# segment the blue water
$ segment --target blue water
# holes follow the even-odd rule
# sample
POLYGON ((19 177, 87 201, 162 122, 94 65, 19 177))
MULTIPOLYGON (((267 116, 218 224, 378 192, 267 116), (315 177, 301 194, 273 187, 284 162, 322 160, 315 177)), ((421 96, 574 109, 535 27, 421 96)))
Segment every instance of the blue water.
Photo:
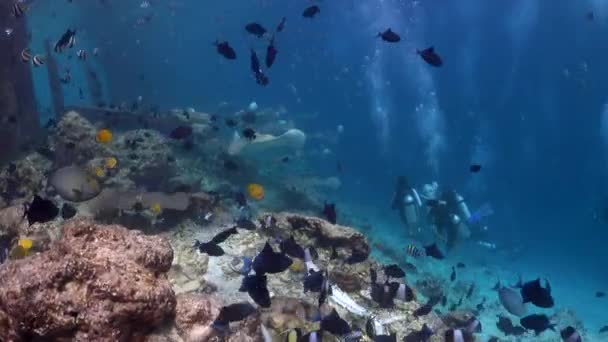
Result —
MULTIPOLYGON (((188 106, 212 113, 222 101, 242 109, 254 100, 262 107, 285 107, 299 128, 308 133, 338 137, 329 156, 308 159, 308 171, 323 177, 338 175, 343 183, 340 191, 327 196, 338 202, 338 209, 368 219, 376 237, 389 236, 394 248, 402 248, 410 241, 390 204, 395 177, 405 174, 416 187, 434 181, 463 193, 472 209, 490 202, 495 212, 488 220, 488 240, 498 246, 492 251, 471 243, 453 251, 450 258, 483 261, 528 277, 547 276, 552 282, 559 306, 572 307, 593 330, 608 323, 602 303, 593 297, 596 290, 608 290, 607 254, 608 224, 594 221, 591 214, 607 195, 608 112, 606 87, 608 50, 608 4, 601 1, 531 0, 385 1, 317 1, 322 13, 311 21, 300 14, 311 1, 229 0, 218 2, 149 0, 150 8, 140 8, 140 1, 65 1, 36 0, 29 19, 34 47, 41 47, 42 39, 56 40, 69 26, 80 29, 78 48, 100 48, 100 55, 90 61, 102 79, 106 102, 133 101, 138 96, 165 109, 188 106), (243 31, 244 24, 256 20, 271 30, 283 16, 287 17, 286 29, 276 37, 278 59, 269 73, 269 87, 257 86, 249 71, 249 48, 255 48, 263 59, 265 44, 243 31), (439 70, 423 63, 414 51, 433 45, 446 63, 439 70), (212 44, 216 39, 228 40, 238 53, 236 62, 220 58, 212 44), (391 45, 373 37, 388 26, 402 35, 402 43, 391 45), (479 175, 468 172, 470 162, 484 165, 479 175), (136 25, 138 18, 152 14, 151 23, 136 25), (336 162, 341 162, 344 171, 337 175, 336 162), (336 135, 336 126, 344 125, 344 133, 336 135), (595 14, 592 22, 585 15, 591 10, 595 14)), ((35 78, 40 111, 46 113, 50 103, 45 72, 36 71, 35 78)), ((66 89, 66 103, 85 104, 89 99, 79 100, 77 88, 66 89)), ((82 83, 83 73, 74 58, 71 62, 76 83, 82 83)), ((311 139, 306 148, 309 152, 323 149, 321 142, 311 139)))

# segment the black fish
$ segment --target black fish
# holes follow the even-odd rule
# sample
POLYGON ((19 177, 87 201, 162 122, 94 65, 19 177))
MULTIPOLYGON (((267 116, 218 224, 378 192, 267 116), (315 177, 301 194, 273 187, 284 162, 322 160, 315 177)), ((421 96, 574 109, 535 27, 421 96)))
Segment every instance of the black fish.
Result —
POLYGON ((434 333, 428 326, 425 322, 422 328, 418 331, 414 331, 404 337, 403 342, 427 342, 434 333))
POLYGON ((323 305, 326 301, 327 297, 332 294, 332 288, 328 278, 327 272, 324 277, 322 282, 321 289, 318 301, 318 305, 319 307, 323 305))
POLYGON ((258 228, 257 227, 254 222, 248 219, 242 218, 241 218, 236 221, 236 224, 239 229, 240 228, 248 230, 255 230, 258 228))
POLYGON ((382 284, 376 282, 377 274, 376 276, 375 270, 370 270, 371 281, 371 298, 382 308, 394 308, 394 301, 393 301, 396 296, 396 291, 392 291, 391 287, 386 283, 382 284))
POLYGON ((214 328, 227 328, 230 322, 235 322, 240 321, 244 319, 258 310, 250 304, 246 302, 238 303, 232 304, 228 306, 222 307, 219 314, 213 323, 214 328))
POLYGON ((274 36, 270 41, 270 42, 267 48, 265 61, 266 63, 267 68, 270 68, 273 64, 275 60, 276 56, 278 52, 274 45, 274 36))
POLYGON ((381 37, 384 41, 393 43, 401 41, 400 40, 400 36, 389 28, 385 31, 384 32, 378 33, 377 37, 381 37))
POLYGON ((221 232, 216 235, 212 238, 210 242, 214 244, 218 244, 224 242, 229 236, 238 234, 236 227, 235 227, 228 229, 221 232))
POLYGON ((231 160, 224 160, 224 161, 223 165, 226 170, 231 171, 237 171, 239 168, 237 163, 231 160))
POLYGON ((275 273, 279 273, 284 271, 291 266, 293 261, 288 257, 284 254, 275 252, 267 241, 262 250, 255 258, 253 262, 253 268, 257 274, 262 275, 266 273, 274 274, 275 273))
MULTIPOLYGON (((243 207, 247 206, 247 202, 245 194, 242 192, 237 192, 235 193, 235 197, 234 199, 239 206, 243 207)), ((237 224, 238 226, 238 222, 237 220, 237 224)))
POLYGON ((522 285, 521 292, 523 303, 527 303, 530 302, 539 307, 544 308, 550 308, 554 306, 554 301, 551 295, 551 288, 549 283, 550 282, 546 281, 547 288, 543 288, 541 284, 540 278, 534 281, 528 282, 522 285))
POLYGON ((271 303, 270 296, 269 292, 267 288, 267 279, 265 275, 250 275, 243 277, 241 285, 239 289, 240 292, 247 292, 254 302, 262 307, 266 308, 270 307, 271 303))
POLYGON ((428 256, 441 260, 445 258, 444 254, 440 251, 436 243, 424 247, 425 252, 426 256, 428 256))
POLYGON ((278 25, 276 29, 277 33, 278 32, 284 31, 283 30, 285 26, 286 21, 286 17, 283 17, 278 25))
POLYGON ((469 297, 471 297, 473 293, 475 288, 475 284, 473 283, 472 283, 469 288, 466 294, 466 298, 469 299, 471 298, 469 297))
POLYGON ((457 263, 456 267, 459 268, 465 268, 466 266, 464 263, 460 262, 458 263, 457 263))
POLYGON ((268 78, 265 76, 261 69, 259 60, 255 51, 255 50, 251 49, 250 64, 251 71, 252 71, 255 77, 257 83, 263 86, 267 85, 269 82, 268 78))
POLYGON ((212 242, 201 242, 197 240, 195 240, 194 248, 198 248, 198 250, 202 253, 209 254, 207 255, 214 256, 221 256, 225 254, 224 250, 219 246, 216 244, 212 242))
POLYGON ((352 331, 350 325, 345 320, 341 318, 334 308, 330 314, 322 318, 320 328, 322 331, 326 331, 336 336, 343 336, 348 334, 352 331))
POLYGON ((496 324, 497 328, 506 335, 509 336, 509 335, 518 336, 522 335, 525 333, 525 329, 520 326, 514 326, 512 322, 509 317, 503 316, 498 316, 498 321, 496 324))
POLYGON ((480 303, 476 305, 476 310, 479 312, 484 311, 482 310, 486 310, 485 309, 484 305, 486 301, 486 297, 483 297, 481 302, 480 303))
POLYGON ((456 277, 456 272, 455 267, 452 267, 452 272, 450 276, 450 279, 452 282, 455 281, 456 277))
POLYGON ((599 331, 599 333, 604 333, 608 332, 608 326, 603 326, 599 331))
POLYGON ((247 128, 242 131, 242 133, 243 137, 251 141, 256 139, 257 137, 255 130, 251 128, 247 128))
POLYGON ((543 314, 534 314, 527 316, 520 319, 520 324, 525 328, 529 330, 534 330, 535 334, 538 335, 544 331, 548 329, 555 330, 555 324, 552 324, 547 316, 543 314))
POLYGON ((284 163, 288 163, 290 160, 291 159, 287 156, 284 157, 280 160, 284 163))
POLYGON ((304 10, 302 14, 303 17, 309 18, 313 18, 318 14, 320 13, 320 8, 316 5, 312 5, 304 10))
POLYGON ((218 53, 225 57, 227 59, 233 60, 237 58, 235 50, 231 47, 227 41, 221 42, 216 41, 215 43, 218 53))
POLYGON ((64 203, 61 210, 61 215, 63 219, 69 219, 75 216, 77 212, 77 211, 73 206, 66 203, 64 203))
POLYGON ((303 283, 304 291, 305 293, 309 291, 314 292, 321 292, 325 279, 324 272, 320 270, 319 271, 315 271, 311 269, 304 279, 303 283))
POLYGON ((596 298, 602 298, 606 296, 606 293, 602 291, 597 291, 595 295, 596 298))
POLYGON ((75 45, 75 40, 76 30, 72 30, 68 29, 61 37, 57 42, 54 47, 54 51, 60 53, 66 48, 71 48, 75 45))
POLYGON ((384 272, 387 277, 396 278, 401 278, 405 277, 405 273, 399 266, 395 264, 390 264, 392 265, 384 266, 384 269, 383 267, 384 272))
POLYGON ((434 51, 434 46, 433 48, 432 46, 428 48, 423 50, 417 50, 417 53, 421 56, 424 61, 433 66, 437 67, 441 67, 443 64, 443 62, 440 56, 434 51))
POLYGON ((33 200, 31 204, 25 205, 25 211, 24 215, 27 219, 29 224, 30 225, 37 222, 40 223, 45 223, 50 221, 56 218, 59 213, 59 209, 52 201, 42 198, 37 195, 35 195, 33 200))
POLYGON ((249 33, 258 37, 258 38, 262 38, 267 31, 263 26, 258 23, 253 22, 255 23, 250 23, 245 26, 245 30, 249 33))
POLYGON ((299 245, 295 240, 293 236, 289 236, 291 237, 282 241, 280 244, 280 248, 281 252, 291 257, 302 259, 306 258, 305 257, 305 253, 304 248, 299 245))
POLYGON ((477 173, 481 170, 482 166, 478 164, 472 164, 469 169, 471 173, 477 173))
POLYGON ((325 203, 324 205, 323 214, 327 220, 328 221, 333 224, 336 224, 337 220, 337 216, 335 204, 333 203, 325 203))
POLYGON ((193 130, 191 126, 180 126, 173 129, 169 135, 171 139, 180 140, 186 139, 192 135, 193 130))
POLYGON ((56 127, 57 123, 58 122, 54 119, 52 118, 47 121, 47 122, 44 126, 44 128, 48 129, 56 127))
POLYGON ((346 263, 349 264, 355 264, 363 262, 368 259, 369 253, 370 252, 365 252, 355 249, 353 249, 350 256, 346 259, 346 263))
POLYGON ((237 125, 237 123, 234 119, 230 118, 226 118, 225 120, 225 124, 229 127, 236 127, 237 125))
POLYGON ((569 326, 564 329, 560 331, 560 335, 562 338, 564 342, 581 342, 582 340, 581 336, 580 335, 573 326, 569 326))
POLYGON ((428 302, 414 311, 413 313, 414 317, 417 317, 424 316, 430 313, 432 310, 434 306, 430 299, 429 302, 428 302))

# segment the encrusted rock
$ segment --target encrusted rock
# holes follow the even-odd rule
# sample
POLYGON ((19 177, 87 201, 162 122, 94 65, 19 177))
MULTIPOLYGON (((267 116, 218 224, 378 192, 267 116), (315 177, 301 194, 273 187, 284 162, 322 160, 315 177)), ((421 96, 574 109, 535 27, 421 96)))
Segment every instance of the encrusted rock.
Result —
POLYGON ((140 338, 174 314, 175 297, 166 275, 171 265, 173 253, 169 244, 164 238, 149 236, 118 226, 100 226, 86 220, 77 219, 68 222, 63 228, 63 236, 47 251, 21 260, 9 262, 0 268, 0 340, 23 341, 33 336, 46 340, 63 339, 74 341, 125 341, 140 338))
POLYGON ((96 157, 110 155, 109 149, 109 145, 105 145, 99 144, 96 140, 97 129, 90 122, 75 111, 70 111, 62 116, 61 120, 57 123, 53 133, 49 137, 49 146, 55 153, 55 166, 81 165, 96 157))
POLYGON ((153 130, 142 129, 140 130, 128 131, 116 139, 116 146, 119 148, 114 156, 119 161, 120 165, 119 175, 132 179, 134 183, 143 185, 149 190, 163 190, 168 187, 168 182, 175 174, 175 161, 168 140, 158 132, 153 130))
POLYGON ((215 335, 214 331, 210 326, 219 313, 222 306, 222 301, 217 297, 210 295, 188 294, 177 295, 177 303, 175 315, 175 324, 181 337, 186 341, 206 341, 215 335))
POLYGON ((33 197, 33 195, 43 189, 44 184, 45 174, 51 168, 51 162, 47 159, 37 153, 33 153, 24 158, 11 163, 0 169, 0 197, 7 205, 14 204, 25 199, 33 197))
MULTIPOLYGON (((334 224, 320 218, 290 213, 281 213, 273 215, 277 221, 275 226, 281 231, 292 233, 308 240, 314 240, 314 245, 321 248, 334 249, 342 252, 337 254, 338 258, 345 259, 354 252, 369 256, 370 251, 370 247, 364 236, 352 228, 334 224)), ((261 215, 262 218, 270 214, 261 215)))

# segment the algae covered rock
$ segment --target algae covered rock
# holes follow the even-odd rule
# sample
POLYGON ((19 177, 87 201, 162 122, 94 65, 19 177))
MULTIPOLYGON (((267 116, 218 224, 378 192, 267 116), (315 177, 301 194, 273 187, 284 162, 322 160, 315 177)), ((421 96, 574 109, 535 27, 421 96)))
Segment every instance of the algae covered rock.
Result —
POLYGON ((162 238, 149 236, 118 226, 101 226, 86 220, 78 219, 68 222, 63 228, 63 235, 48 251, 20 260, 10 262, 0 268, 0 340, 21 341, 29 340, 33 336, 46 340, 64 339, 74 341, 92 341, 96 340, 117 341, 141 338, 152 329, 173 315, 176 303, 174 294, 166 275, 171 265, 173 252, 168 242, 162 238))
POLYGON ((218 315, 223 304, 221 299, 212 295, 190 294, 177 295, 177 302, 175 314, 175 324, 180 335, 185 341, 205 341, 216 335, 215 332, 210 326, 218 315))
POLYGON ((314 245, 322 248, 336 250, 335 256, 339 259, 346 261, 351 255, 356 254, 363 256, 369 255, 370 251, 370 247, 364 235, 352 228, 331 223, 321 218, 291 213, 281 213, 274 215, 277 222, 276 227, 281 231, 300 236, 305 245, 314 245))
POLYGON ((116 139, 117 152, 114 156, 120 163, 120 169, 119 174, 130 179, 136 184, 145 186, 149 190, 164 190, 169 185, 169 180, 175 176, 176 172, 176 167, 168 139, 156 130, 140 129, 139 130, 127 131, 116 139))
POLYGON ((38 153, 32 153, 32 154, 8 164, 0 169, 0 198, 9 205, 25 198, 30 198, 43 188, 45 173, 51 168, 51 162, 38 153))
POLYGON ((112 144, 111 142, 107 145, 100 144, 96 140, 97 129, 90 122, 75 111, 69 111, 63 115, 49 137, 49 148, 55 152, 55 166, 81 165, 96 157, 110 155, 109 149, 112 144))

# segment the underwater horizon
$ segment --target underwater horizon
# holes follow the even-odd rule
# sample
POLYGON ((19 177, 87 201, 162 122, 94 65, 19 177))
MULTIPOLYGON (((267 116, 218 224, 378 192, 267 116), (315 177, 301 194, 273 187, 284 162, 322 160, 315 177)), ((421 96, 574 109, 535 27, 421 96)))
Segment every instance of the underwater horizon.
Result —
MULTIPOLYGON (((230 202, 213 213, 241 220, 244 206, 251 221, 267 212, 296 212, 333 221, 327 204, 334 204, 338 224, 354 228, 368 239, 372 257, 380 263, 418 266, 412 287, 428 273, 441 280, 445 291, 457 291, 447 302, 455 302, 474 283, 474 298, 459 306, 442 305, 441 312, 472 310, 485 329, 475 339, 481 341, 559 341, 574 341, 559 336, 566 323, 554 318, 568 311, 586 341, 608 341, 608 316, 606 312, 608 285, 608 96, 605 85, 608 78, 608 1, 524 0, 501 1, 357 0, 276 1, 110 0, 21 0, 2 6, 13 12, 23 4, 24 16, 3 21, 2 43, 10 44, 16 23, 26 21, 25 48, 46 58, 40 68, 28 60, 41 130, 38 139, 56 155, 66 153, 67 158, 39 165, 46 177, 67 166, 85 167, 112 155, 114 166, 95 169, 101 189, 140 192, 208 193, 222 197, 235 192, 247 197, 248 204, 230 202), (508 285, 546 278, 556 306, 527 308, 527 314, 546 314, 556 326, 554 330, 510 336, 496 326, 497 316, 506 312, 499 303, 495 284, 508 285), (472 214, 487 211, 454 241, 432 223, 451 190, 462 196, 472 214), (92 146, 76 158, 61 149, 62 132, 76 131, 62 123, 72 109, 87 120, 68 119, 96 132, 99 144, 101 129, 109 129, 108 144, 133 144, 125 151, 76 139, 76 149, 92 146), (155 166, 176 163, 171 173, 135 178, 125 174, 153 161, 155 155, 170 156, 155 166), (419 196, 417 229, 407 227, 400 216, 409 195, 419 196), (446 259, 418 258, 407 249, 412 245, 420 249, 436 242, 446 259), (137 146, 137 130, 153 130, 154 142, 142 153, 137 146), (76 30, 75 41, 51 51, 68 29, 76 30), (237 53, 234 60, 220 50, 224 41, 237 53), (278 51, 271 67, 267 65, 269 43, 278 51), (262 66, 252 73, 251 51, 259 57, 262 66), (436 182, 438 196, 426 197, 426 188, 436 182), (267 31, 256 36, 249 24, 258 23, 267 31), (387 28, 400 35, 398 43, 388 41, 387 28), (399 197, 399 176, 408 179, 399 197), (496 302, 483 312, 476 303, 496 302), (193 187, 173 187, 175 178, 193 187), (459 262, 457 281, 448 280, 459 262), (304 11, 315 6, 321 11, 307 16, 304 11), (136 120, 118 118, 125 113, 136 115, 136 120), (441 58, 441 65, 433 65, 433 58, 441 58)), ((35 187, 0 201, 0 209, 31 202, 34 194, 70 202, 60 191, 47 192, 35 187)), ((203 240, 209 217, 185 224, 193 233, 183 241, 203 240)), ((180 206, 178 198, 166 205, 159 199, 158 212, 180 206)), ((31 148, 1 166, 20 165, 31 148)), ((138 229, 135 218, 130 225, 111 219, 103 221, 138 229)), ((65 182, 77 184, 73 177, 86 177, 74 171, 65 182)), ((21 68, 23 56, 16 55, 17 65, 3 68, 21 68)), ((55 175, 42 182, 58 187, 55 175)), ((178 228, 166 228, 162 234, 177 234, 178 228)), ((87 211, 74 205, 81 216, 87 211)))

